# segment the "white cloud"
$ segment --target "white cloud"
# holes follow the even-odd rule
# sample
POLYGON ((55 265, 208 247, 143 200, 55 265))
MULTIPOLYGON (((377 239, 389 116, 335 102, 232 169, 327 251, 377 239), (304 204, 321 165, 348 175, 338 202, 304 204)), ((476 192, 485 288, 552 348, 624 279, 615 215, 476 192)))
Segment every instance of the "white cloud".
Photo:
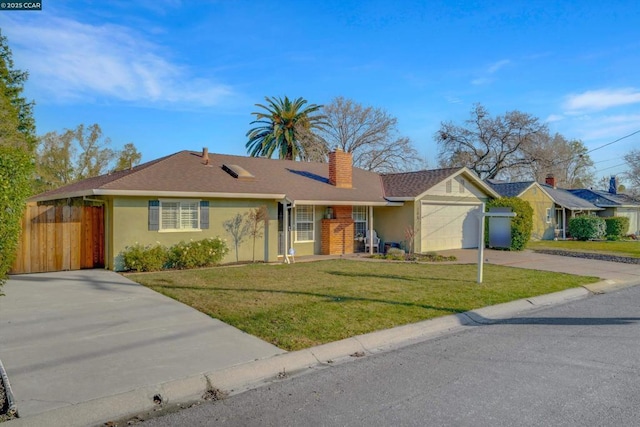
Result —
POLYGON ((502 68, 506 66, 512 62, 509 60, 501 60, 489 66, 490 67, 486 70, 489 74, 493 74, 500 70, 502 68))
POLYGON ((484 70, 479 74, 483 74, 481 76, 476 78, 471 81, 471 84, 476 86, 485 85, 495 82, 495 78, 489 77, 496 73, 500 70, 512 62, 509 60, 505 59, 496 62, 490 65, 484 70))
POLYGON ((162 47, 148 41, 140 34, 129 28, 111 24, 91 25, 64 18, 54 17, 36 24, 32 21, 15 22, 10 20, 3 23, 3 32, 8 35, 16 60, 20 59, 20 68, 28 70, 30 74, 29 84, 37 87, 50 101, 66 101, 96 99, 119 100, 147 104, 179 106, 211 106, 219 104, 233 92, 229 86, 193 76, 187 68, 170 62, 161 55, 162 47))
POLYGON ((553 122, 557 122, 565 119, 563 115, 552 114, 548 116, 545 121, 549 123, 553 122))
POLYGON ((624 88, 620 89, 607 89, 588 91, 579 94, 575 94, 567 96, 564 105, 566 109, 574 111, 578 110, 598 111, 613 107, 632 104, 640 103, 640 90, 633 88, 624 88))

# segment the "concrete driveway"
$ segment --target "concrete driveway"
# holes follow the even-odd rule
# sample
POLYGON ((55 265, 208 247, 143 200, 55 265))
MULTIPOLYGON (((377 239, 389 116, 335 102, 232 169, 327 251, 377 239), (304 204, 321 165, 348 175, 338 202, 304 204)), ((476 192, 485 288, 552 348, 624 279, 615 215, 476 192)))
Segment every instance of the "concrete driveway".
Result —
POLYGON ((0 357, 9 377, 19 413, 23 417, 144 387, 188 377, 280 354, 283 350, 137 284, 113 272, 102 270, 77 271, 12 276, 2 289, 6 296, 0 297, 0 357))

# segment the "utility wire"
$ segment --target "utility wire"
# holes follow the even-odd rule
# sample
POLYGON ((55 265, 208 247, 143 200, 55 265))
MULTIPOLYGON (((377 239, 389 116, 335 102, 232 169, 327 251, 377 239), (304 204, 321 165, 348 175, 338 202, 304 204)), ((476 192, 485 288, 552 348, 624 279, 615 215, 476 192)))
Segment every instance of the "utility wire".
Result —
POLYGON ((625 163, 620 164, 608 167, 595 171, 595 173, 599 173, 606 170, 611 169, 618 167, 627 165, 626 161, 625 163))
POLYGON ((627 138, 639 133, 640 133, 640 129, 636 131, 631 133, 615 140, 611 142, 607 143, 603 145, 590 150, 590 151, 587 152, 587 154, 605 147, 613 144, 627 138))

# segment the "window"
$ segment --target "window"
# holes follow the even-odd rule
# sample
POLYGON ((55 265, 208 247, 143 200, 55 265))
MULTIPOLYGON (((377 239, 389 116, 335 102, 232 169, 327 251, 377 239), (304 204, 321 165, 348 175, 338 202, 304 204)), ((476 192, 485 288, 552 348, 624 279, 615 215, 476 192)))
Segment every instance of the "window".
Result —
POLYGON ((552 222, 552 218, 551 214, 552 210, 551 208, 546 208, 546 223, 550 223, 552 222))
POLYGON ((459 193, 464 193, 465 191, 465 186, 466 186, 464 178, 459 181, 459 193))
POLYGON ((452 180, 447 180, 445 184, 446 188, 446 190, 445 188, 446 193, 452 193, 452 180))
POLYGON ((199 210, 200 202, 196 200, 197 201, 160 201, 160 219, 159 230, 195 230, 199 229, 199 210))
POLYGON ((296 213, 295 218, 295 229, 296 235, 295 240, 299 242, 304 241, 314 241, 314 206, 302 205, 295 208, 296 213))
POLYGON ((354 206, 352 209, 352 217, 354 221, 354 238, 363 237, 366 235, 367 223, 367 206, 354 206))

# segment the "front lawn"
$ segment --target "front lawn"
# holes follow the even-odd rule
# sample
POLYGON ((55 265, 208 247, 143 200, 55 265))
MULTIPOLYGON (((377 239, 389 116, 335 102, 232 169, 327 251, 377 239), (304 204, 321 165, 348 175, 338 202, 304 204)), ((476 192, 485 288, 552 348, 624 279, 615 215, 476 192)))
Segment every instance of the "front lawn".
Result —
POLYGON ((338 340, 356 335, 523 298, 554 292, 598 281, 596 277, 587 277, 490 265, 485 265, 483 285, 476 284, 477 265, 442 265, 342 260, 328 260, 287 265, 267 265, 263 264, 191 270, 128 274, 127 277, 152 289, 186 304, 286 350, 296 350, 338 340))
POLYGON ((561 250, 579 252, 587 252, 600 253, 637 258, 640 258, 640 241, 635 240, 615 241, 576 241, 570 240, 562 241, 543 240, 541 241, 530 241, 527 246, 528 249, 561 250))

